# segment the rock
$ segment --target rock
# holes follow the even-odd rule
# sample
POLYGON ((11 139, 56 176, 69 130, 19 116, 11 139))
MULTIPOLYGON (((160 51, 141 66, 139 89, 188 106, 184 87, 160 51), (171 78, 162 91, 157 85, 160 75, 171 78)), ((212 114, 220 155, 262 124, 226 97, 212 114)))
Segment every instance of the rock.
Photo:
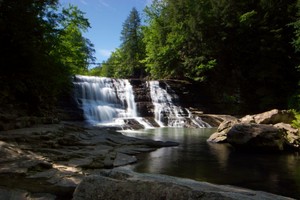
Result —
POLYGON ((275 127, 286 132, 286 136, 285 138, 288 146, 294 149, 299 149, 300 147, 300 134, 298 129, 294 128, 289 124, 281 123, 279 123, 274 125, 274 127, 275 127))
POLYGON ((237 121, 235 120, 231 121, 231 120, 227 121, 223 121, 219 126, 217 130, 217 132, 213 133, 208 139, 207 141, 209 142, 220 143, 226 143, 227 141, 227 134, 230 129, 233 125, 237 123, 237 121))
POLYGON ((4 199, 11 200, 55 200, 57 196, 49 194, 45 193, 41 193, 33 194, 27 191, 18 189, 11 189, 3 187, 0 187, 0 199, 6 200, 4 199))
POLYGON ((270 124, 285 123, 290 124, 295 118, 293 112, 286 110, 282 110, 275 109, 262 113, 254 115, 248 115, 240 119, 240 122, 245 123, 249 123, 266 124, 270 124))
POLYGON ((131 79, 129 80, 133 88, 134 95, 137 108, 137 111, 139 116, 148 117, 154 117, 154 112, 153 114, 154 108, 154 104, 153 106, 152 100, 150 94, 150 89, 148 86, 148 82, 145 80, 135 79, 131 79))
POLYGON ((136 161, 137 163, 137 158, 134 156, 127 155, 122 153, 117 153, 113 163, 113 166, 116 167, 122 166, 135 163, 136 161))
POLYGON ((294 145, 295 149, 298 143, 299 145, 299 134, 297 137, 294 133, 288 134, 287 129, 283 128, 286 125, 281 124, 282 128, 276 128, 280 126, 280 125, 275 126, 263 124, 257 124, 251 123, 253 124, 237 123, 231 128, 227 134, 227 142, 232 145, 240 148, 254 150, 280 151, 287 150, 294 145))
POLYGON ((237 119, 238 118, 228 115, 221 115, 205 114, 199 114, 192 112, 193 115, 201 117, 202 120, 207 123, 211 126, 214 127, 218 127, 222 122, 227 121, 236 121, 237 119))
MULTIPOLYGON (((68 199, 77 185, 83 179, 85 172, 108 168, 112 168, 130 164, 137 162, 135 155, 144 152, 154 151, 158 148, 178 145, 178 143, 147 140, 125 136, 118 132, 102 129, 86 129, 74 124, 62 124, 57 124, 37 125, 32 127, 6 131, 0 131, 0 186, 7 186, 26 190, 23 194, 27 195, 26 191, 37 191, 40 193, 48 193, 56 195, 58 199, 68 199)), ((27 199, 21 197, 18 199, 27 199)))
POLYGON ((280 151, 284 150, 286 143, 285 137, 287 133, 271 125, 259 124, 249 123, 251 124, 243 123, 234 124, 227 134, 227 142, 232 145, 238 147, 246 149, 254 150, 275 150, 280 151))
POLYGON ((137 120, 133 119, 126 119, 124 120, 125 124, 123 127, 123 128, 128 129, 132 129, 136 130, 143 129, 144 127, 144 126, 140 124, 137 120))
POLYGON ((98 175, 87 176, 78 186, 73 195, 73 200, 94 200, 98 199, 105 200, 117 200, 121 199, 132 200, 138 200, 142 199, 153 200, 159 199, 172 200, 183 200, 187 199, 191 200, 202 199, 206 200, 211 199, 272 199, 276 200, 283 199, 291 199, 288 198, 264 192, 250 190, 229 186, 216 185, 208 183, 195 181, 187 179, 172 177, 164 175, 146 174, 141 174, 122 169, 116 169, 109 171, 103 171, 98 175))
POLYGON ((207 141, 217 143, 223 143, 227 142, 234 146, 245 149, 257 151, 258 150, 278 151, 293 150, 300 151, 300 135, 298 129, 294 129, 291 125, 286 123, 287 122, 291 123, 295 116, 292 112, 284 110, 279 110, 275 109, 270 111, 255 115, 247 115, 241 119, 229 121, 225 121, 220 124, 218 128, 216 133, 212 134, 207 141))
POLYGON ((227 132, 229 131, 224 131, 222 132, 216 132, 211 135, 207 140, 208 142, 219 143, 227 143, 227 132))

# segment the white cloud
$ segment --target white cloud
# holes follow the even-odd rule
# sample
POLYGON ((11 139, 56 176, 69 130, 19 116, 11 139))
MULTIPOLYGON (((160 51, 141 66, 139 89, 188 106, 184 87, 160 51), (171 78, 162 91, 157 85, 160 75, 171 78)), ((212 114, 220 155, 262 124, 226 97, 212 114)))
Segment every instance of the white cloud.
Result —
POLYGON ((99 0, 97 1, 101 4, 100 5, 105 7, 110 8, 110 5, 104 0, 99 0))
POLYGON ((80 0, 81 3, 85 5, 87 5, 88 4, 86 0, 80 0))
POLYGON ((106 57, 108 58, 108 56, 109 58, 113 50, 103 49, 101 49, 98 51, 101 56, 106 57))

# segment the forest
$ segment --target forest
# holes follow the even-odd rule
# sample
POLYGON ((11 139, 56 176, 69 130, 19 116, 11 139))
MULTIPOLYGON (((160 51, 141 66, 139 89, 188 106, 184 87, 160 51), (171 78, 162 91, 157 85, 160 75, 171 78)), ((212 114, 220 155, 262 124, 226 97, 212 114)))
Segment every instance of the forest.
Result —
POLYGON ((211 94, 212 98, 233 106, 241 113, 250 113, 262 111, 273 108, 286 108, 300 110, 299 72, 300 60, 300 0, 249 0, 245 1, 223 0, 154 0, 144 11, 145 18, 141 19, 141 15, 134 7, 125 20, 120 34, 121 44, 111 55, 109 59, 95 68, 89 69, 89 65, 95 61, 93 45, 83 34, 91 26, 81 10, 71 5, 67 8, 61 8, 57 0, 1 0, 0 5, 0 30, 1 50, 0 55, 1 69, 0 80, 1 88, 0 101, 1 105, 14 104, 33 112, 42 112, 54 108, 61 94, 70 91, 72 76, 76 74, 81 74, 119 78, 158 79, 174 79, 187 81, 204 86, 211 94))

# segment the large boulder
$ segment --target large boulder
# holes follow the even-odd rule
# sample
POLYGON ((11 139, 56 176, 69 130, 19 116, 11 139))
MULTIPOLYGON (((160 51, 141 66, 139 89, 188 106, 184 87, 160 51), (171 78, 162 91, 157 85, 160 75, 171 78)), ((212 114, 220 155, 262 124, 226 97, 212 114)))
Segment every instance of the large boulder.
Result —
POLYGON ((294 114, 292 111, 286 110, 282 110, 275 109, 262 113, 254 115, 247 115, 239 120, 241 121, 239 122, 245 123, 249 123, 266 124, 270 124, 285 123, 290 124, 295 118, 294 114))
POLYGON ((242 118, 237 120, 233 120, 223 121, 219 126, 216 132, 209 137, 208 142, 219 143, 229 143, 234 146, 250 150, 271 150, 269 151, 278 150, 282 151, 285 150, 300 150, 300 137, 299 130, 292 127, 289 123, 291 123, 295 118, 294 114, 290 111, 273 109, 273 110, 259 114, 253 115, 248 115, 242 118))
POLYGON ((234 146, 239 147, 244 149, 255 150, 278 150, 280 151, 286 149, 286 132, 271 125, 260 124, 248 123, 250 124, 244 123, 238 123, 233 125, 230 129, 227 134, 227 142, 234 146))
POLYGON ((220 185, 216 185, 204 182, 199 182, 188 179, 177 178, 164 175, 146 174, 141 174, 122 169, 115 169, 110 171, 102 172, 98 175, 93 175, 85 178, 77 187, 73 195, 73 200, 94 200, 98 199, 105 200, 117 200, 121 199, 132 200, 138 200, 142 199, 151 200, 161 199, 168 200, 183 200, 187 199, 192 200, 201 199, 205 200, 212 199, 226 199, 224 200, 243 199, 290 199, 288 198, 264 192, 251 190, 229 186, 220 185))

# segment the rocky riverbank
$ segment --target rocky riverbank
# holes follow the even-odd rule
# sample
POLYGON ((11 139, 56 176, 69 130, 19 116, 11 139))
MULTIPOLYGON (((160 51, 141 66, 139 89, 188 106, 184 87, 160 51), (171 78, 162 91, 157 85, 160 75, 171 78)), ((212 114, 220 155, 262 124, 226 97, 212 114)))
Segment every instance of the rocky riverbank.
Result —
POLYGON ((17 129, 0 132, 0 199, 73 199, 100 199, 119 199, 125 195, 127 199, 139 199, 147 194, 151 193, 148 199, 156 199, 162 197, 166 199, 184 199, 188 197, 192 199, 212 199, 216 197, 224 199, 260 199, 264 197, 271 199, 289 199, 284 197, 266 193, 226 186, 221 186, 184 179, 160 175, 140 174, 128 171, 119 171, 118 167, 138 162, 136 155, 140 153, 149 152, 161 147, 167 147, 179 145, 177 143, 137 139, 125 136, 120 133, 110 130, 90 128, 71 123, 37 125, 27 128, 17 129), (108 190, 100 190, 96 188, 111 188, 108 190))
POLYGON ((139 139, 125 136, 120 133, 114 131, 101 129, 91 129, 71 124, 59 123, 61 124, 36 125, 32 127, 5 131, 0 131, 0 187, 0 199, 38 199, 39 195, 46 199, 71 199, 73 191, 85 176, 86 173, 95 169, 112 168, 137 162, 136 154, 152 151, 158 148, 178 145, 178 143, 147 140, 139 139))

